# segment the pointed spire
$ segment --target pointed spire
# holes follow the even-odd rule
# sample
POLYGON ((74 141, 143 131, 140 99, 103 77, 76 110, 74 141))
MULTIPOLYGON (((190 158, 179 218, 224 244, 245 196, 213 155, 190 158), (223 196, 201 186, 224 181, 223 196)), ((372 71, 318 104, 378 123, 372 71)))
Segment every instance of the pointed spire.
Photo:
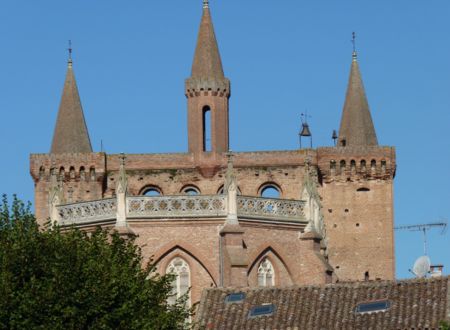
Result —
POLYGON ((72 53, 71 42, 69 45, 69 54, 67 71, 57 119, 50 153, 85 153, 92 152, 92 149, 86 124, 78 91, 72 65, 72 53))
POLYGON ((217 42, 211 17, 209 7, 209 2, 205 0, 203 2, 203 12, 197 42, 192 69, 191 77, 196 78, 220 78, 224 79, 224 74, 217 42))
POLYGON ((362 80, 357 59, 357 55, 355 45, 355 35, 353 34, 352 44, 353 43, 352 63, 344 107, 341 120, 338 145, 341 146, 371 146, 378 145, 376 134, 362 80))

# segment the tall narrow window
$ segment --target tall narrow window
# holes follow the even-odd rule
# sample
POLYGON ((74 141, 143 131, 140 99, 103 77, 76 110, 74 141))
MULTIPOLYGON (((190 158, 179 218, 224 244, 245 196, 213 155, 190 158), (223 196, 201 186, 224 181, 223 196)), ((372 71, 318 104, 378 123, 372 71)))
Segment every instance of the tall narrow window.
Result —
POLYGON ((204 106, 202 112, 203 110, 203 151, 204 151, 208 152, 212 150, 211 145, 211 110, 209 106, 204 106))
POLYGON ((258 268, 258 274, 257 272, 258 280, 258 286, 268 287, 269 286, 274 286, 275 282, 275 279, 273 266, 271 262, 265 257, 261 262, 258 268))
MULTIPOLYGON (((169 264, 166 269, 166 273, 176 275, 176 277, 172 283, 172 290, 171 295, 168 300, 169 304, 174 304, 177 298, 179 298, 188 292, 190 285, 190 271, 189 266, 186 261, 179 257, 175 257, 169 264)), ((189 299, 187 304, 190 305, 189 299)))

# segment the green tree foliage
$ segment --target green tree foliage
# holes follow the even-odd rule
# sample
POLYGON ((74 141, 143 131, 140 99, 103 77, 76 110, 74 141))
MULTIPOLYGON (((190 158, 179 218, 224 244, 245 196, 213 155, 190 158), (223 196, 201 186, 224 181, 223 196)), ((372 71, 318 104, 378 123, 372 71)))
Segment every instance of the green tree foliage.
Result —
POLYGON ((124 240, 116 233, 112 234, 100 229, 90 234, 74 229, 66 230, 62 233, 59 228, 40 230, 29 207, 15 197, 10 206, 5 195, 0 205, 0 329, 183 329, 190 312, 185 307, 185 297, 172 306, 166 303, 171 291, 172 275, 160 276, 156 274, 154 265, 150 263, 143 269, 140 249, 133 244, 133 240, 124 240))
POLYGON ((441 321, 440 324, 440 329, 443 330, 450 330, 450 323, 446 321, 441 321))

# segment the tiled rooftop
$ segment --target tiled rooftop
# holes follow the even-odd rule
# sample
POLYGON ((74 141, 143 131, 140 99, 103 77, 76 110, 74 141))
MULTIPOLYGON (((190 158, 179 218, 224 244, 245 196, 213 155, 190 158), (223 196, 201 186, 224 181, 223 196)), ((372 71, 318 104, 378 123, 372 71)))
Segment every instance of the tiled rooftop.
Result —
MULTIPOLYGON (((438 329, 440 321, 450 319, 450 284, 449 277, 394 281, 376 281, 332 284, 320 286, 294 286, 290 287, 225 289, 221 288, 205 289, 198 311, 197 318, 199 329, 308 329, 384 329, 438 329), (274 304, 273 313, 255 317, 249 313, 255 306, 262 306, 268 304, 274 304), (226 302, 227 294, 241 292, 245 294, 244 300, 236 303, 226 302), (370 302, 374 304, 361 305, 370 302)), ((272 308, 262 308, 269 312, 272 308)))

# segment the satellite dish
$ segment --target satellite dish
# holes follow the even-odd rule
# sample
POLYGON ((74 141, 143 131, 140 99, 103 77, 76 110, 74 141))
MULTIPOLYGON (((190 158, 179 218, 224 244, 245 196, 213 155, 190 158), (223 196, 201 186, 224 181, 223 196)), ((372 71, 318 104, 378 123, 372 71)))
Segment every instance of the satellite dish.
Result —
POLYGON ((421 278, 425 277, 430 270, 431 262, 429 257, 425 255, 420 257, 415 261, 412 271, 416 277, 421 278))

